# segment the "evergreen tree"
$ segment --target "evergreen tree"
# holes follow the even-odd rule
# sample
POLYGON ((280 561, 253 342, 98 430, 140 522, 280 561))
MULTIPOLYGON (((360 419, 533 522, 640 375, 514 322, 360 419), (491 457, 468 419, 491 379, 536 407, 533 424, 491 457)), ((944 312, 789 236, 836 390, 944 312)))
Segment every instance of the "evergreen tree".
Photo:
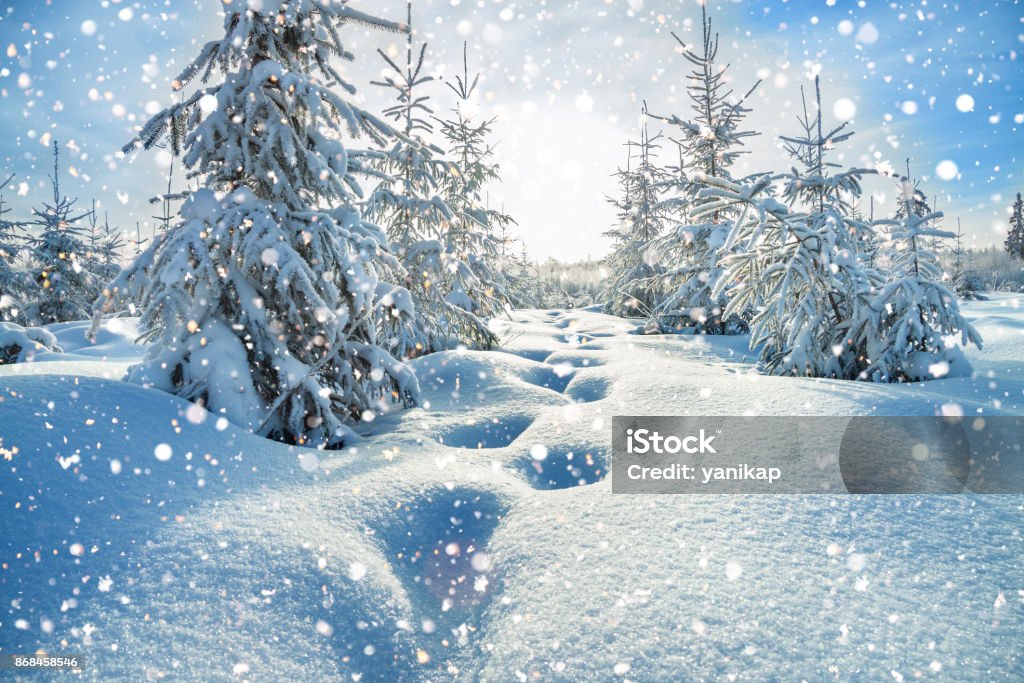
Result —
POLYGON ((119 228, 110 225, 108 218, 105 213, 105 217, 99 249, 104 277, 109 279, 116 275, 121 269, 121 261, 126 244, 123 233, 119 228))
POLYGON ((960 298, 967 300, 976 300, 980 298, 979 291, 982 286, 979 278, 966 267, 962 242, 963 236, 959 218, 957 222, 956 245, 954 253, 955 256, 952 279, 954 291, 960 298))
POLYGON ((549 301, 555 297, 541 277, 540 263, 531 260, 527 251, 525 243, 520 243, 521 250, 519 258, 519 262, 521 269, 522 278, 528 285, 524 294, 537 308, 546 308, 558 305, 553 303, 549 305, 549 301))
MULTIPOLYGON (((446 183, 457 182, 450 177, 462 173, 456 165, 442 158, 443 151, 429 141, 434 131, 428 96, 419 94, 419 87, 435 79, 422 73, 427 46, 422 44, 416 56, 411 31, 407 37, 405 66, 400 66, 382 51, 377 50, 392 73, 374 84, 394 90, 398 102, 384 111, 403 129, 394 144, 383 154, 378 167, 384 178, 369 200, 369 215, 383 225, 407 275, 405 280, 415 311, 415 325, 398 327, 390 331, 395 353, 404 359, 447 348, 457 340, 488 349, 497 341, 485 322, 473 310, 473 298, 466 293, 477 290, 478 281, 470 266, 461 258, 457 242, 451 239, 450 228, 456 217, 439 194, 446 183)), ((408 2, 408 21, 411 26, 412 5, 408 2)))
POLYGON ((1017 193, 1016 200, 1013 205, 1010 221, 1010 227, 1004 244, 1007 252, 1014 258, 1020 260, 1024 260, 1024 201, 1022 198, 1021 193, 1017 193))
POLYGON ((255 431, 286 442, 322 447, 338 447, 349 433, 345 423, 370 419, 396 401, 409 404, 419 391, 413 373, 387 351, 377 332, 386 319, 409 320, 408 293, 379 279, 382 272, 401 270, 380 230, 363 219, 358 206, 358 175, 366 172, 366 155, 350 149, 345 140, 363 134, 381 142, 392 132, 388 126, 344 97, 355 91, 331 62, 337 57, 353 59, 342 45, 339 29, 352 22, 375 29, 400 30, 404 27, 367 15, 341 3, 312 0, 283 0, 263 3, 224 3, 224 37, 207 43, 176 80, 179 88, 199 77, 205 83, 217 75, 219 83, 200 89, 152 118, 125 152, 165 141, 203 187, 191 192, 179 211, 180 221, 156 238, 107 290, 108 299, 141 295, 143 338, 153 343, 144 362, 132 368, 129 379, 178 394, 255 431))
POLYGON ((687 169, 687 163, 684 155, 686 146, 679 140, 674 138, 668 138, 676 146, 677 156, 677 162, 664 165, 664 170, 659 189, 666 198, 662 200, 662 206, 665 210, 668 223, 673 228, 665 237, 676 237, 676 227, 690 225, 690 211, 692 200, 691 191, 693 187, 687 169))
POLYGON ((35 284, 26 309, 27 318, 35 324, 44 324, 86 319, 96 295, 96 280, 89 268, 89 251, 86 241, 89 236, 80 221, 91 218, 92 211, 76 212, 77 199, 70 199, 61 193, 59 178, 59 144, 54 140, 53 147, 54 171, 49 178, 53 195, 52 201, 32 210, 34 219, 28 223, 40 232, 30 239, 29 260, 35 284))
POLYGON ((885 229, 884 222, 876 221, 874 206, 874 196, 869 196, 869 215, 865 218, 859 209, 859 201, 856 202, 854 210, 851 215, 855 225, 866 224, 866 229, 858 231, 858 241, 857 250, 861 257, 863 263, 869 268, 878 270, 880 266, 879 262, 883 255, 886 238, 883 233, 885 229))
POLYGON ((889 382, 915 381, 970 374, 971 368, 959 347, 947 343, 946 338, 956 336, 963 345, 972 343, 981 348, 981 336, 961 315, 955 296, 939 282, 942 276, 937 256, 925 247, 923 239, 943 239, 955 236, 934 226, 943 214, 934 211, 919 217, 915 212, 914 184, 905 181, 901 185, 902 220, 893 222, 891 234, 895 243, 893 267, 882 287, 872 294, 869 306, 859 309, 860 317, 850 322, 848 337, 859 351, 865 365, 858 378, 889 382))
POLYGON ((644 108, 640 142, 628 142, 627 168, 617 173, 622 191, 621 199, 608 199, 618 210, 618 226, 603 234, 612 239, 612 251, 603 263, 610 275, 603 296, 608 314, 624 316, 650 316, 662 297, 660 277, 663 271, 659 263, 655 245, 664 234, 668 211, 659 196, 666 175, 655 163, 653 158, 659 148, 660 134, 651 137, 648 132, 646 107, 644 108), (635 155, 636 165, 632 163, 635 155))
POLYGON ((745 325, 725 322, 722 314, 730 289, 716 286, 725 271, 720 264, 721 249, 731 228, 729 211, 721 208, 708 212, 701 209, 701 204, 713 201, 706 190, 713 188, 715 179, 731 180, 730 168, 742 151, 743 140, 757 133, 738 129, 743 118, 750 110, 743 105, 758 85, 759 81, 742 97, 734 101, 732 90, 726 88, 727 67, 717 64, 719 41, 702 4, 702 41, 696 49, 672 34, 681 47, 684 58, 694 67, 688 78, 687 91, 694 117, 686 121, 676 116, 658 117, 680 128, 679 144, 688 178, 680 171, 679 194, 665 201, 668 207, 683 216, 684 221, 656 244, 666 264, 665 281, 670 293, 659 306, 660 313, 688 317, 701 333, 743 332, 745 325), (696 223, 696 215, 703 217, 696 223))
POLYGON ((901 200, 898 204, 895 216, 896 221, 901 221, 907 216, 909 212, 916 216, 921 217, 933 213, 929 200, 920 187, 920 183, 910 179, 909 160, 907 158, 907 176, 900 179, 901 184, 901 200), (905 202, 902 197, 909 197, 905 202))
POLYGON ((105 214, 103 224, 99 225, 95 199, 87 220, 87 249, 84 264, 92 276, 92 290, 90 294, 90 301, 95 301, 102 296, 104 285, 114 279, 121 270, 121 260, 124 241, 120 231, 109 224, 109 219, 105 214))
MULTIPOLYGON (((911 178, 910 167, 910 158, 906 158, 906 176, 900 178, 900 201, 898 202, 894 218, 897 223, 902 222, 908 211, 919 217, 925 216, 932 213, 938 213, 932 203, 922 190, 919 181, 911 178), (910 197, 910 201, 902 201, 904 196, 910 197)), ((922 246, 938 255, 946 248, 946 241, 940 238, 921 238, 922 246)))
MULTIPOLYGON (((152 216, 153 219, 157 221, 161 231, 166 232, 172 225, 174 220, 175 214, 173 207, 174 202, 184 200, 187 196, 187 192, 181 193, 177 193, 173 192, 173 184, 175 165, 175 157, 172 155, 168 170, 166 191, 149 199, 149 204, 160 204, 161 211, 159 215, 152 216)), ((164 147, 164 145, 157 143, 155 147, 164 147)))
MULTIPOLYGON (((714 202, 705 202, 695 211, 694 218, 699 219, 712 212, 728 210, 734 214, 723 247, 722 266, 725 272, 716 282, 715 296, 727 287, 733 291, 722 315, 728 320, 741 311, 753 311, 749 323, 751 348, 759 350, 763 368, 771 374, 787 374, 785 350, 801 344, 790 332, 801 333, 790 326, 790 320, 805 298, 817 303, 808 293, 822 288, 815 278, 818 272, 806 268, 807 253, 802 245, 813 240, 817 247, 816 235, 808 234, 806 222, 794 219, 785 205, 773 197, 772 178, 768 173, 739 180, 711 179, 705 193, 714 202)), ((800 313, 818 315, 816 308, 800 313)), ((791 360, 800 366, 800 358, 791 360)))
MULTIPOLYGON (((792 150, 812 162, 808 174, 793 170, 783 194, 797 205, 794 211, 769 196, 770 176, 738 184, 719 180, 718 203, 742 210, 726 247, 739 246, 726 259, 729 277, 740 283, 729 305, 756 309, 751 325, 751 346, 758 349, 767 372, 887 382, 914 381, 970 373, 970 367, 959 348, 945 343, 945 336, 959 335, 962 343, 981 344, 980 336, 961 316, 951 293, 938 282, 940 275, 936 257, 922 246, 920 239, 950 236, 932 227, 939 214, 914 215, 912 186, 904 182, 905 219, 888 222, 894 243, 892 273, 885 280, 857 254, 857 226, 842 215, 841 187, 849 195, 856 194, 858 171, 826 174, 821 142, 850 136, 837 130, 827 136, 816 134, 788 140, 792 150)), ((805 115, 806 131, 818 130, 818 121, 805 115)))
POLYGON ((4 202, 3 190, 14 178, 13 174, 0 184, 0 322, 24 322, 24 311, 23 304, 24 298, 32 286, 31 278, 18 265, 24 249, 25 237, 23 233, 24 227, 22 223, 5 218, 12 211, 4 202))
POLYGON ((860 372, 863 360, 850 335, 850 328, 878 280, 876 271, 865 267, 863 250, 873 241, 870 225, 855 215, 852 204, 861 194, 861 178, 870 171, 859 169, 844 169, 838 164, 827 160, 827 152, 853 135, 845 121, 825 134, 819 78, 815 76, 815 111, 813 117, 808 112, 806 98, 802 90, 803 114, 800 119, 801 135, 797 137, 782 137, 785 149, 797 163, 783 177, 783 199, 798 212, 791 216, 791 224, 803 223, 806 231, 796 247, 801 269, 807 270, 818 287, 809 287, 795 301, 795 317, 789 342, 780 349, 780 369, 793 373, 856 379, 860 372))
POLYGON ((447 300, 483 319, 503 313, 510 305, 508 280, 500 266, 502 243, 498 231, 504 234, 515 221, 508 214, 490 207, 485 196, 485 189, 488 183, 500 181, 499 167, 493 158, 494 151, 487 141, 491 135, 494 119, 476 122, 470 113, 471 101, 479 79, 479 73, 469 81, 467 47, 464 42, 463 74, 455 78, 455 83, 446 83, 458 98, 450 119, 438 121, 449 146, 449 154, 457 165, 458 172, 443 174, 442 179, 442 196, 453 215, 444 234, 444 250, 469 266, 474 278, 468 281, 470 289, 463 289, 464 283, 460 280, 453 281, 447 300))
POLYGON ((498 243, 499 247, 498 260, 498 267, 504 275, 509 303, 514 309, 533 308, 537 307, 537 302, 534 291, 533 279, 528 271, 528 262, 525 255, 525 245, 520 253, 515 250, 516 241, 511 235, 508 223, 498 223, 498 243))
POLYGON ((751 323, 751 346, 759 349, 764 368, 771 373, 858 379, 866 361, 852 336, 851 326, 862 317, 862 311, 879 280, 876 273, 865 265, 859 251, 869 226, 853 216, 851 201, 860 195, 860 177, 866 172, 856 169, 832 172, 838 165, 827 161, 825 152, 851 136, 844 123, 827 134, 823 133, 820 86, 815 79, 815 115, 808 113, 805 96, 800 137, 782 137, 785 146, 798 165, 782 176, 784 206, 771 196, 772 178, 765 175, 739 183, 718 182, 719 189, 707 194, 712 201, 701 209, 706 212, 725 207, 740 211, 725 245, 726 254, 739 244, 738 253, 725 257, 729 272, 718 284, 719 291, 730 283, 737 283, 727 311, 755 310, 751 323))

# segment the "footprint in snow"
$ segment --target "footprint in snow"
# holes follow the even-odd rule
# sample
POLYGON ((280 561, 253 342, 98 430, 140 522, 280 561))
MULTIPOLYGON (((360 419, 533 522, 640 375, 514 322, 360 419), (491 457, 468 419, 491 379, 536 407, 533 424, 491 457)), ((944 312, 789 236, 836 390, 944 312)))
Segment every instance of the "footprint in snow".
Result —
POLYGON ((462 632, 462 627, 477 628, 482 613, 495 593, 495 558, 489 554, 487 547, 493 532, 507 511, 506 506, 493 494, 461 487, 451 489, 439 487, 420 494, 411 501, 398 501, 396 513, 389 523, 376 530, 376 535, 421 619, 432 624, 433 628, 416 632, 415 639, 423 641, 421 647, 428 652, 443 652, 445 648, 460 642, 452 643, 453 635, 462 632))
POLYGON ((455 448, 482 449, 501 448, 509 445, 532 424, 534 418, 526 415, 512 415, 499 418, 483 419, 477 423, 449 425, 436 431, 432 436, 441 444, 455 448))
POLYGON ((603 480, 608 471, 607 456, 603 450, 580 447, 570 450, 550 451, 542 446, 534 446, 529 453, 515 460, 512 466, 534 489, 551 490, 571 488, 593 484, 603 480))
POLYGON ((611 384, 608 379, 601 377, 576 377, 568 386, 564 393, 578 403, 588 403, 598 401, 607 397, 609 393, 611 384))
POLYGON ((560 362, 546 364, 533 369, 522 375, 522 381, 560 393, 564 392, 572 380, 575 369, 571 363, 560 362))

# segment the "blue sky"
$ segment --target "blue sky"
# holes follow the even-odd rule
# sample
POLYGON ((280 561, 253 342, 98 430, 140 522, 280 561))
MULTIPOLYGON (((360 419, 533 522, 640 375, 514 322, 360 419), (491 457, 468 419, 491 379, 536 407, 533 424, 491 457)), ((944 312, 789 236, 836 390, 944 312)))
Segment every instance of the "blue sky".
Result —
MULTIPOLYGON (((925 193, 980 246, 1003 240, 1012 195, 1024 189, 1024 6, 1019 2, 849 2, 842 0, 731 2, 708 1, 721 41, 720 60, 731 64, 730 77, 740 91, 761 78, 747 126, 760 131, 735 173, 783 169, 788 162, 778 147, 778 135, 793 132, 801 85, 820 73, 827 121, 850 116, 856 135, 836 152, 849 165, 903 168, 908 156, 925 193)), ((455 76, 464 39, 469 41, 471 64, 483 71, 479 105, 481 115, 497 115, 496 139, 506 181, 490 197, 519 219, 522 236, 534 257, 582 258, 603 256, 608 246, 601 236, 615 217, 603 197, 616 191, 612 174, 624 160, 624 141, 637 135, 642 99, 654 113, 686 113, 684 64, 668 31, 694 41, 701 11, 696 0, 523 0, 417 0, 414 19, 418 38, 430 43, 428 68, 439 77, 455 76)), ((156 209, 145 200, 165 187, 168 154, 149 151, 126 160, 116 154, 150 112, 171 102, 170 82, 202 42, 220 33, 220 0, 32 0, 0 3, 0 115, 3 170, 17 174, 5 197, 19 211, 44 198, 50 139, 61 141, 65 189, 86 205, 94 198, 113 221, 129 230, 139 221, 147 235, 156 209)), ((399 37, 345 29, 357 62, 344 67, 367 107, 380 110, 387 96, 368 83, 381 73, 382 63, 374 48, 397 50, 399 37)), ((864 184, 882 214, 894 211, 895 183, 879 177, 864 184)), ((392 19, 404 19, 403 0, 352 1, 353 5, 392 19)), ((436 109, 451 107, 447 89, 435 83, 436 109)))

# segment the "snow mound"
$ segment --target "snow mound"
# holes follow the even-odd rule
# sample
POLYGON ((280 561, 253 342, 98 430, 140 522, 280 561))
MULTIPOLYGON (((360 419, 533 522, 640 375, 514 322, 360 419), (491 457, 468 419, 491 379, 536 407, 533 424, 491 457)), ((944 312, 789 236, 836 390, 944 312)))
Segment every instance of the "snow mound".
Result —
POLYGON ((43 328, 35 327, 23 327, 14 323, 6 322, 0 322, 0 364, 33 362, 41 351, 61 351, 53 334, 43 328))
MULTIPOLYGON (((500 326, 504 352, 448 351, 413 360, 422 385, 423 406, 363 424, 361 441, 339 452, 296 448, 257 438, 220 417, 156 390, 87 376, 98 368, 121 368, 118 331, 109 332, 107 353, 72 345, 70 355, 40 354, 54 360, 0 370, 0 651, 84 651, 91 679, 270 680, 718 680, 816 680, 850 671, 869 679, 926 676, 1013 678, 1020 669, 1021 496, 613 496, 608 478, 611 418, 624 414, 1017 415, 1024 413, 1024 310, 1005 294, 964 306, 988 341, 984 351, 970 351, 973 375, 899 386, 759 375, 743 338, 630 335, 623 321, 594 312, 521 311, 500 326), (574 319, 572 333, 601 340, 602 350, 567 346, 558 320, 574 319)), ((72 324, 54 335, 61 344, 78 333, 72 324)))

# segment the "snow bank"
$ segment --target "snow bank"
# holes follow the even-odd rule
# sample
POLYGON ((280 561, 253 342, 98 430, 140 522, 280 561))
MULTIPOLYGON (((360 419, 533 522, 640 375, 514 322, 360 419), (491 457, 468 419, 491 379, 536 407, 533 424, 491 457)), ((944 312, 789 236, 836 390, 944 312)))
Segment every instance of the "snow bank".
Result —
POLYGON ((448 351, 415 360, 424 406, 366 423, 357 446, 337 453, 295 448, 257 438, 181 400, 139 386, 67 373, 69 367, 115 366, 118 360, 33 362, 34 375, 0 368, 0 651, 48 650, 86 653, 89 679, 272 680, 671 680, 972 679, 1012 679, 1021 669, 1019 644, 1024 631, 1021 497, 614 496, 606 476, 614 414, 931 415, 954 409, 976 415, 1024 414, 1024 315, 1016 298, 998 297, 964 307, 989 343, 970 357, 975 375, 914 384, 886 385, 758 375, 743 338, 630 335, 627 323, 591 311, 521 311, 494 327, 507 343, 503 352, 448 351))
POLYGON ((49 351, 55 351, 60 352, 56 338, 46 329, 38 327, 23 327, 14 323, 6 322, 0 322, 0 364, 13 363, 23 363, 33 361, 40 352, 49 351))

